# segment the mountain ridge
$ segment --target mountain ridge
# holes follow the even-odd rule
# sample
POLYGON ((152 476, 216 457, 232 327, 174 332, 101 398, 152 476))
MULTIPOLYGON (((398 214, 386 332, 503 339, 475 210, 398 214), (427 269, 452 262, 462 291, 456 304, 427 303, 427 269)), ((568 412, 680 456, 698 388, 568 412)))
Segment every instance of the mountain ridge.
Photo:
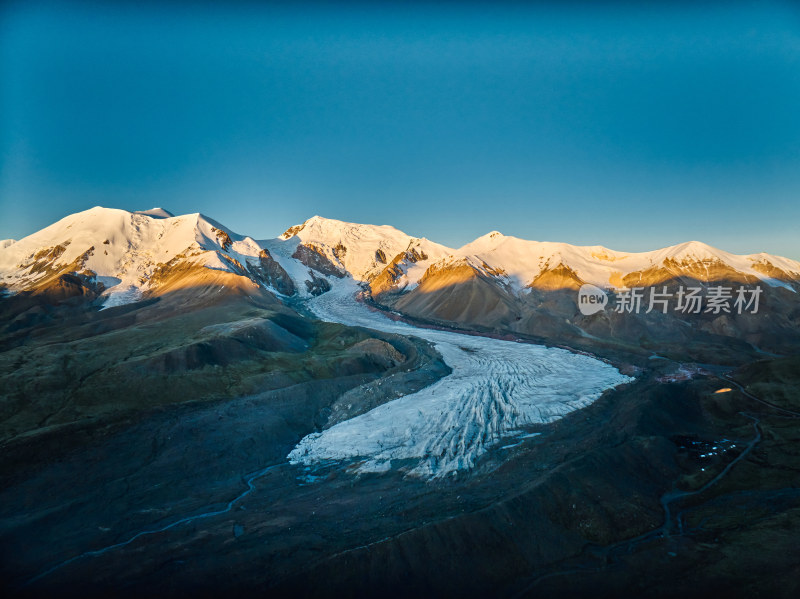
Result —
POLYGON ((237 274, 279 295, 307 295, 324 292, 338 277, 349 276, 377 295, 411 293, 424 280, 430 286, 437 273, 460 271, 462 277, 480 276, 519 296, 533 289, 577 288, 581 284, 592 284, 610 291, 655 284, 680 276, 709 282, 717 275, 752 283, 759 282, 797 292, 800 288, 800 262, 766 253, 736 255, 695 240, 646 252, 622 252, 601 246, 578 246, 565 243, 526 240, 492 231, 457 249, 406 234, 393 226, 352 223, 315 216, 290 228, 276 239, 256 240, 200 213, 175 216, 161 207, 139 212, 99 207, 66 216, 44 229, 0 247, 0 282, 8 292, 34 291, 40 282, 63 274, 84 275, 88 281, 101 284, 103 297, 116 296, 119 302, 136 299, 157 289, 152 275, 177 262, 237 274))

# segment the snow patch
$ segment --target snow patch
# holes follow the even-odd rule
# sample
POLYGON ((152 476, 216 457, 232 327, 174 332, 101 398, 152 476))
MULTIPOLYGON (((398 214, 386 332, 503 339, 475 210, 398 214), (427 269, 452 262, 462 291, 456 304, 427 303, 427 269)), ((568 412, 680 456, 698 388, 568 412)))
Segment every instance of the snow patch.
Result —
POLYGON ((115 289, 106 295, 102 305, 101 310, 136 302, 140 300, 142 296, 141 290, 135 286, 130 285, 121 287, 118 284, 115 289))

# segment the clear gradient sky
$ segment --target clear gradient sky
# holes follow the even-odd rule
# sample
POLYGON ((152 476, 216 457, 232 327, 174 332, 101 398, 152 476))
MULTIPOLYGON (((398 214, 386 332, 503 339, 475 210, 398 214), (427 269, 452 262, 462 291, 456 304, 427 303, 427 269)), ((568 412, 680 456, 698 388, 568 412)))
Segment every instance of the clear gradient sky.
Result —
POLYGON ((800 11, 791 3, 546 3, 339 4, 173 3, 160 2, 52 3, 34 1, 0 4, 0 238, 20 238, 70 213, 98 205, 135 210, 161 206, 175 213, 202 212, 241 233, 264 239, 314 215, 392 226, 455 247, 494 229, 523 238, 603 245, 626 251, 648 250, 696 238, 736 253, 766 251, 800 259, 800 11))

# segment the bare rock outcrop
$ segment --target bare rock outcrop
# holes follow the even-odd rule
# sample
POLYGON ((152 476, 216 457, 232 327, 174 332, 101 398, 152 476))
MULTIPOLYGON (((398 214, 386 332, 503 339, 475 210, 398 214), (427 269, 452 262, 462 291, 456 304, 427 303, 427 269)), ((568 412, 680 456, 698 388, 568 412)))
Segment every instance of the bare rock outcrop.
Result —
POLYGON ((342 279, 345 275, 325 254, 323 249, 313 244, 299 244, 292 256, 306 266, 321 273, 334 276, 342 279))
POLYGON ((248 261, 248 269, 251 276, 276 290, 279 293, 286 296, 291 296, 296 294, 297 290, 291 278, 282 266, 275 260, 267 249, 262 249, 259 255, 259 264, 253 264, 248 261))

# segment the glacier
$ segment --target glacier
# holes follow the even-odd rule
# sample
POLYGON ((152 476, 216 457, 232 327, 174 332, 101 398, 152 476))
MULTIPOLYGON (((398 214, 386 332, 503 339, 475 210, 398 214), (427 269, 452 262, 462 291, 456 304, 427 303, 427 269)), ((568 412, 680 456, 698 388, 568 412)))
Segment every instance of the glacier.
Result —
POLYGON ((422 338, 434 344, 453 372, 437 382, 419 391, 388 402, 363 414, 303 438, 288 456, 290 462, 309 466, 334 461, 355 461, 359 472, 383 472, 391 467, 393 461, 402 460, 410 475, 433 480, 473 468, 480 457, 504 439, 526 436, 525 426, 552 422, 575 410, 588 406, 607 390, 633 380, 602 360, 562 349, 417 327, 392 320, 356 300, 360 288, 350 279, 339 282, 331 291, 309 301, 309 307, 322 320, 422 338))

